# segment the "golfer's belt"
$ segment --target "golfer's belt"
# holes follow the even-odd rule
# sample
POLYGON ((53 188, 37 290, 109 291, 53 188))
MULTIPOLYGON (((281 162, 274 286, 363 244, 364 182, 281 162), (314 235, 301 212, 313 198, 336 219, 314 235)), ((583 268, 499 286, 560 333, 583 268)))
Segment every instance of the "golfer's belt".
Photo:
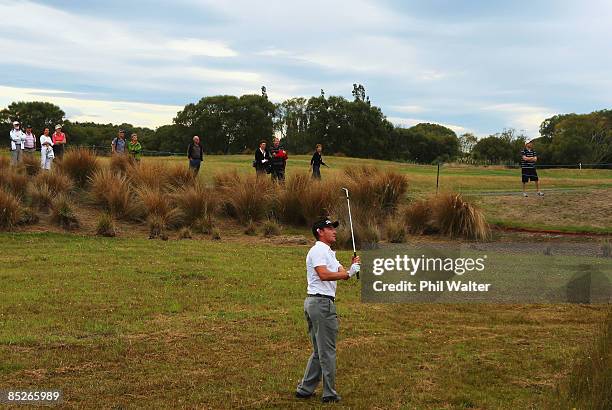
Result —
POLYGON ((319 294, 307 294, 307 297, 319 297, 328 299, 332 301, 333 302, 335 301, 335 297, 327 295, 319 294))

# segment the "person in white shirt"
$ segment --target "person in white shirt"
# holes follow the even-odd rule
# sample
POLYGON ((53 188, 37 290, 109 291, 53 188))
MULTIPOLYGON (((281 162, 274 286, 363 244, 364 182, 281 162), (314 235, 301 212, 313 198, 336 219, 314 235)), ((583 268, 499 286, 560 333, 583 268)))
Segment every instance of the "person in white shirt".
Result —
POLYGON ((325 403, 330 402, 339 402, 340 398, 335 389, 336 357, 336 340, 338 329, 338 324, 335 304, 336 280, 348 280, 360 270, 360 256, 353 257, 350 269, 346 270, 336 258, 335 253, 330 247, 336 240, 336 232, 339 222, 333 222, 327 218, 316 222, 311 229, 317 241, 307 254, 306 261, 307 279, 308 283, 307 296, 304 302, 304 311, 313 350, 308 362, 303 378, 298 385, 295 394, 297 398, 305 399, 311 397, 320 380, 323 379, 323 392, 321 400, 325 403))
POLYGON ((52 162, 54 158, 53 143, 52 139, 49 135, 49 128, 45 128, 43 133, 40 137, 39 142, 40 140, 41 158, 41 168, 44 170, 50 170, 51 168, 52 162))
POLYGON ((20 123, 17 121, 13 121, 13 128, 10 132, 11 146, 11 159, 12 165, 17 165, 22 159, 22 151, 26 138, 25 134, 23 132, 20 128, 20 123))

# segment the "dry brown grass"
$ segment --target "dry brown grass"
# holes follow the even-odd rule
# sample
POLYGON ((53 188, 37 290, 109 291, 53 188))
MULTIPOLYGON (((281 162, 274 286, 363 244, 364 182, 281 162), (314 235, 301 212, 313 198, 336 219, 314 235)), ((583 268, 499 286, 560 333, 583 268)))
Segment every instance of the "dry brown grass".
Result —
POLYGON ((128 182, 125 176, 115 173, 110 170, 105 168, 97 171, 91 179, 90 196, 93 202, 98 205, 115 217, 130 219, 138 218, 141 213, 134 199, 134 195, 128 182))
POLYGON ((117 234, 117 228, 113 216, 109 213, 103 212, 99 217, 96 223, 96 235, 100 236, 109 237, 115 237, 117 234))
POLYGON ((67 193, 74 189, 74 184, 71 178, 65 174, 58 170, 54 170, 50 172, 45 171, 38 174, 34 179, 32 185, 36 187, 44 185, 48 186, 49 190, 55 195, 67 193))
POLYGON ((194 185, 196 181, 196 174, 188 167, 181 165, 176 165, 168 167, 167 174, 168 183, 171 187, 176 188, 182 188, 194 185))
POLYGON ((142 162, 136 163, 129 171, 128 178, 131 184, 138 188, 145 188, 157 190, 164 190, 169 188, 168 184, 169 180, 168 171, 168 166, 162 163, 154 162, 142 162))
POLYGON ((435 225, 441 234, 446 235, 452 238, 461 238, 479 240, 486 240, 490 239, 491 235, 490 229, 481 210, 464 200, 460 194, 450 193, 444 193, 431 198, 430 204, 432 208, 432 215, 435 225))
POLYGON ((0 174, 0 189, 3 189, 13 194, 18 197, 23 197, 27 190, 27 184, 30 178, 29 176, 19 172, 19 170, 13 167, 2 171, 0 174))
POLYGON ((51 205, 51 220, 62 228, 69 230, 79 228, 80 224, 76 214, 74 205, 67 195, 61 195, 54 198, 51 205))
POLYGON ((29 185, 29 197, 30 195, 32 205, 44 210, 48 209, 50 207, 52 200, 56 195, 48 184, 44 182, 40 184, 33 184, 29 185))
POLYGON ((133 161, 130 156, 126 155, 112 155, 110 159, 110 167, 113 171, 118 172, 122 174, 127 174, 133 165, 133 161))
POLYGON ((91 150, 84 148, 74 148, 67 150, 62 159, 57 161, 56 163, 60 170, 72 178, 76 185, 83 188, 89 181, 95 172, 99 169, 100 165, 98 158, 91 150))
POLYGON ((426 233, 430 233, 429 231, 431 228, 432 209, 427 200, 415 200, 404 210, 404 219, 407 231, 412 234, 416 234, 420 235, 426 233))
POLYGON ((279 217, 283 222, 294 225, 301 226, 308 226, 316 220, 329 214, 333 209, 339 205, 342 200, 340 186, 340 182, 336 179, 329 179, 322 182, 317 180, 313 180, 307 173, 303 172, 289 176, 284 186, 281 186, 276 193, 275 207, 279 217))
POLYGON ((0 188, 0 230, 12 230, 19 222, 22 214, 21 203, 18 197, 11 192, 0 188))
POLYGON ((26 174, 30 176, 37 175, 41 171, 41 167, 40 162, 38 158, 32 154, 24 154, 23 157, 21 166, 24 168, 26 174))
POLYGON ((408 182, 405 176, 394 171, 388 170, 382 170, 376 167, 363 165, 365 166, 346 168, 345 173, 347 180, 345 187, 349 189, 352 204, 370 209, 373 217, 381 219, 395 212, 399 205, 405 198, 408 187, 408 182))
POLYGON ((193 184, 185 187, 174 192, 171 197, 173 202, 180 212, 181 219, 184 224, 191 225, 197 220, 201 218, 211 219, 217 210, 219 205, 218 195, 215 191, 200 184, 193 184))
POLYGON ((179 210, 173 206, 170 196, 166 193, 158 189, 151 189, 144 187, 136 189, 136 197, 141 208, 143 209, 149 223, 151 226, 153 220, 156 223, 152 225, 160 226, 164 228, 159 232, 165 232, 165 230, 172 226, 176 226, 180 225, 181 219, 181 215, 179 210))
POLYGON ((255 175, 239 176, 238 179, 223 179, 223 183, 218 185, 222 203, 222 211, 228 216, 235 219, 244 225, 250 221, 258 221, 263 219, 271 212, 275 197, 275 191, 278 187, 271 182, 269 178, 257 178, 255 175))

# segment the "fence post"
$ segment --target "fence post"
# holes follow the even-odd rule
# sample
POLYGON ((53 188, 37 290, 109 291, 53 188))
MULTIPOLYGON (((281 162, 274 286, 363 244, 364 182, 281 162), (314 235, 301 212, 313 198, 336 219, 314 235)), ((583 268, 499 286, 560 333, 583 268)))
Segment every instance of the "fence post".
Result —
POLYGON ((580 161, 579 165, 579 169, 582 170, 582 164, 580 161))
POLYGON ((437 167, 437 171, 436 188, 436 195, 438 194, 439 184, 440 165, 440 162, 438 162, 437 167))

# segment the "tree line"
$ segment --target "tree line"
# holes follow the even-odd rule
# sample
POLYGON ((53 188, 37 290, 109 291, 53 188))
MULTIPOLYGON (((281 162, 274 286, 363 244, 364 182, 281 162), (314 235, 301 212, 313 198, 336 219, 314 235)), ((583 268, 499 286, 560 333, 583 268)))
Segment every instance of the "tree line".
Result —
MULTIPOLYGON (((45 127, 53 128, 56 123, 62 123, 71 144, 107 147, 120 129, 126 130, 127 135, 136 132, 146 151, 183 152, 195 134, 203 139, 206 154, 228 154, 251 153, 257 148, 260 140, 271 140, 274 135, 280 136, 286 149, 295 154, 311 153, 317 143, 324 144, 325 154, 426 163, 457 161, 471 161, 483 163, 516 163, 519 159, 519 153, 528 137, 511 128, 480 139, 469 133, 458 136, 453 130, 438 124, 423 123, 407 128, 395 126, 389 122, 381 109, 372 104, 362 85, 353 84, 352 100, 339 96, 326 96, 322 89, 320 95, 309 98, 292 98, 276 104, 269 100, 264 86, 261 93, 238 96, 224 95, 204 97, 197 102, 188 104, 177 114, 172 123, 153 129, 125 124, 99 124, 91 122, 73 122, 65 120, 65 113, 56 105, 44 102, 14 102, 0 112, 0 132, 6 136, 14 120, 33 126, 38 134, 45 127)), ((535 144, 540 163, 564 164, 612 162, 612 110, 602 110, 587 114, 562 114, 546 119, 540 127, 540 135, 535 144)))

